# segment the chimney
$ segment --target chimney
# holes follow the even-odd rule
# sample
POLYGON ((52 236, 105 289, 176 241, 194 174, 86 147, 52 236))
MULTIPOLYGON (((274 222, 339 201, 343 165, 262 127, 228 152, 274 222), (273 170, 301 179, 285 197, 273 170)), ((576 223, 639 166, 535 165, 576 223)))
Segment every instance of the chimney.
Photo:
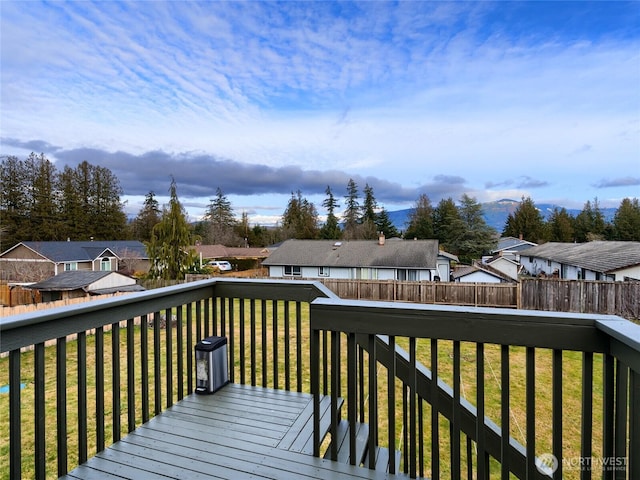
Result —
POLYGON ((519 235, 519 240, 523 241, 521 240, 523 240, 523 235, 521 232, 519 235))
POLYGON ((383 232, 379 232, 378 244, 381 246, 383 246, 385 243, 385 236, 383 232))

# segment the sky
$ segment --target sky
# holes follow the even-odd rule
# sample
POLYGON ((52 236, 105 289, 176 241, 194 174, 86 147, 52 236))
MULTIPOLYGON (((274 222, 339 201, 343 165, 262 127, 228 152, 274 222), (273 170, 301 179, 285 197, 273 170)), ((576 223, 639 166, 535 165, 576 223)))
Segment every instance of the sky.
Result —
POLYGON ((126 212, 135 217, 150 190, 163 205, 167 200, 171 177, 176 181, 178 196, 192 221, 201 217, 219 187, 239 216, 245 212, 252 224, 268 225, 279 221, 293 192, 300 191, 322 214, 328 186, 343 210, 349 179, 354 180, 361 194, 369 184, 379 205, 390 211, 411 208, 423 193, 435 204, 443 198, 459 199, 465 193, 480 202, 530 197, 536 202, 578 208, 596 197, 602 207, 617 207, 624 197, 640 197, 640 2, 472 1, 265 2, 253 1, 219 2, 153 1, 116 2, 0 1, 0 154, 26 158, 30 152, 43 153, 61 169, 85 161, 108 168, 120 180, 126 212))

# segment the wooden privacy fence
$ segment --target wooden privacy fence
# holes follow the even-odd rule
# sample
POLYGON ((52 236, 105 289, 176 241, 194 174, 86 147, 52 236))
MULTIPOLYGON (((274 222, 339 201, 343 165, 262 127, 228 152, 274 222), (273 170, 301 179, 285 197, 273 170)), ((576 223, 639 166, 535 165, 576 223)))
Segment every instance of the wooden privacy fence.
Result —
POLYGON ((548 311, 607 314, 618 315, 628 319, 640 320, 640 282, 636 281, 617 282, 546 279, 526 279, 521 282, 521 308, 548 311))
POLYGON ((39 291, 28 289, 18 286, 11 286, 5 283, 6 284, 0 284, 0 306, 10 306, 30 304, 35 304, 41 302, 41 295, 39 291))
POLYGON ((551 311, 618 315, 628 319, 640 320, 640 282, 627 281, 623 282, 546 279, 522 279, 518 284, 427 282, 333 279, 322 279, 322 283, 341 298, 371 300, 392 301, 469 306, 500 307, 551 311))
POLYGON ((346 299, 355 299, 410 302, 430 304, 440 304, 474 306, 486 306, 518 308, 518 286, 514 284, 497 284, 437 282, 398 281, 390 280, 361 280, 339 279, 321 279, 322 283, 341 298, 346 299))

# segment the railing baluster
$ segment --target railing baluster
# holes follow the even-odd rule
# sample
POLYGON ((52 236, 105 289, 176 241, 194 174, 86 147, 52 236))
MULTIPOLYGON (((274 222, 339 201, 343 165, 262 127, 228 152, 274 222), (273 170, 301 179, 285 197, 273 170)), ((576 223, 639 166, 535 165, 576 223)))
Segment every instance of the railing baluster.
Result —
POLYGON ((333 461, 337 460, 338 445, 337 438, 338 412, 337 404, 340 391, 338 387, 339 382, 340 368, 339 349, 337 348, 338 340, 338 332, 332 329, 331 334, 331 401, 330 412, 331 418, 330 429, 330 433, 332 441, 330 454, 333 461))
POLYGON ((629 433, 629 463, 627 466, 630 479, 636 479, 640 478, 640 445, 640 373, 632 370, 630 372, 630 399, 629 404, 630 408, 629 413, 630 418, 629 433))
POLYGON ((245 309, 244 298, 239 298, 239 332, 240 338, 239 340, 240 344, 239 348, 240 364, 240 383, 244 385, 246 382, 246 354, 245 331, 245 309))
POLYGON ((434 338, 431 341, 431 356, 430 360, 431 368, 431 386, 430 390, 431 396, 431 477, 434 479, 440 478, 440 455, 439 446, 440 442, 439 427, 439 401, 438 378, 439 373, 438 362, 438 340, 434 338))
MULTIPOLYGON (((35 376, 34 380, 35 388, 35 477, 39 479, 46 477, 46 445, 45 441, 46 429, 45 385, 45 350, 44 343, 39 343, 35 345, 35 376)), ((10 383, 10 389, 12 388, 10 383)))
MULTIPOLYGON (((603 358, 603 384, 604 388, 603 395, 603 458, 613 458, 614 454, 614 437, 615 393, 615 366, 614 359, 610 354, 605 354, 603 358)), ((613 470, 604 468, 603 471, 603 480, 609 480, 613 479, 613 470)))
POLYGON ((261 368, 262 374, 262 386, 267 388, 268 384, 268 370, 267 361, 268 357, 267 338, 267 300, 262 298, 261 303, 261 357, 262 363, 261 368))
POLYGON ((172 340, 173 321, 172 308, 165 309, 165 329, 166 345, 165 344, 166 355, 166 408, 172 407, 173 401, 173 338, 172 340))
POLYGON ((378 428, 377 424, 378 420, 377 395, 377 366, 376 343, 376 336, 372 334, 368 338, 369 360, 369 377, 368 381, 369 391, 369 435, 368 439, 369 461, 369 469, 375 469, 377 434, 378 428))
POLYGON ((250 365, 251 375, 251 385, 256 387, 256 350, 257 346, 256 329, 256 324, 257 320, 256 315, 256 303, 254 299, 250 299, 250 334, 251 338, 250 359, 251 367, 250 365))
MULTIPOLYGON (((21 446, 22 442, 21 437, 21 365, 20 348, 9 352, 9 372, 10 428, 10 475, 12 479, 21 479, 21 446)), ((58 436, 58 443, 60 446, 60 441, 58 436)))
MULTIPOLYGON (((302 380, 303 360, 302 349, 302 342, 298 340, 296 345, 297 367, 296 376, 297 374, 297 391, 302 392, 303 383, 302 380)), ((301 340, 302 336, 302 303, 298 301, 296 303, 296 338, 301 340)))
POLYGON ((272 345, 273 379, 273 389, 279 389, 279 373, 278 342, 278 305, 277 300, 272 300, 272 345))
MULTIPOLYGON (((593 428, 592 424, 593 418, 593 353, 589 352, 584 352, 582 356, 582 405, 581 428, 581 458, 589 460, 592 456, 592 446, 593 428)), ((580 474, 581 480, 591 480, 591 474, 592 468, 582 468, 580 474)))
POLYGON ((116 322, 111 325, 112 339, 112 403, 113 441, 114 443, 120 440, 121 428, 121 416, 120 398, 121 394, 120 381, 121 376, 120 365, 120 334, 119 323, 116 322))
POLYGON ((77 351, 77 388, 78 402, 77 406, 78 424, 78 463, 86 463, 88 450, 87 433, 87 366, 86 343, 86 332, 78 332, 76 341, 77 351))
POLYGON ((527 472, 528 478, 533 478, 536 474, 537 468, 535 464, 535 383, 535 347, 527 347, 526 350, 526 415, 526 456, 527 472))
POLYGON ((328 333, 325 329, 321 334, 322 344, 322 356, 323 360, 322 369, 323 385, 322 390, 324 395, 327 395, 329 393, 328 374, 329 367, 328 362, 329 357, 328 354, 328 333))
POLYGON ((162 411, 161 376, 161 370, 160 331, 160 312, 154 312, 153 339, 154 374, 154 405, 155 409, 154 412, 156 416, 162 411))
POLYGON ((615 473, 614 477, 617 480, 625 480, 627 476, 626 468, 622 466, 618 467, 617 462, 626 458, 627 452, 626 448, 627 440, 627 409, 628 405, 629 369, 621 360, 616 360, 616 372, 615 427, 615 434, 613 462, 615 473))
POLYGON ((187 344, 187 389, 188 395, 194 391, 193 380, 194 375, 193 362, 194 358, 193 329, 193 314, 194 304, 190 302, 187 306, 186 330, 187 344))
POLYGON ((415 337, 409 337, 409 350, 410 372, 408 385, 409 389, 409 458, 410 462, 409 471, 410 478, 416 478, 417 474, 416 463, 417 454, 416 441, 416 426, 417 422, 416 415, 416 400, 417 396, 416 385, 416 366, 417 362, 416 355, 416 341, 415 337))
MULTIPOLYGON (((56 401, 57 423, 57 464, 58 476, 66 475, 67 471, 67 438, 66 385, 66 377, 67 373, 66 362, 66 337, 59 337, 56 342, 56 401)), ((20 382, 18 377, 17 388, 19 391, 20 382)))
POLYGON ((465 435, 466 441, 466 456, 467 476, 467 480, 473 480, 473 469, 472 446, 472 441, 470 437, 465 435))
MULTIPOLYGON (((210 330, 211 318, 211 299, 207 298, 204 301, 204 338, 211 336, 210 330)), ((214 302, 214 310, 215 308, 215 299, 214 302)), ((215 328, 213 333, 215 335, 215 328)))
POLYGON ((460 444, 461 440, 460 431, 460 382, 461 368, 460 364, 461 350, 459 341, 453 341, 453 406, 451 426, 452 430, 451 443, 451 471, 453 480, 460 480, 461 474, 461 449, 460 444))
POLYGON ((310 356, 311 360, 310 369, 310 389, 313 396, 313 455, 319 458, 320 454, 320 399, 319 370, 319 331, 315 329, 311 329, 310 336, 310 356))
POLYGON ((284 301, 284 350, 284 359, 285 381, 285 390, 290 391, 291 387, 291 374, 290 367, 291 369, 290 354, 290 337, 291 339, 290 330, 290 301, 284 301))
MULTIPOLYGON (((177 374, 178 400, 181 400, 184 396, 184 354, 185 356, 184 348, 183 333, 184 335, 183 326, 183 312, 184 306, 177 306, 176 315, 176 341, 177 355, 176 353, 177 361, 177 374)), ((189 355, 192 353, 189 350, 189 355)))
POLYGON ((149 327, 147 314, 141 316, 140 347, 141 369, 141 387, 142 409, 142 422, 147 423, 150 417, 149 408, 149 362, 148 339, 148 331, 149 327))
POLYGON ((95 354, 96 399, 96 448, 97 452, 103 451, 105 447, 105 439, 106 435, 105 430, 105 385, 104 362, 104 328, 101 326, 96 329, 95 334, 95 354))
MULTIPOLYGON (((396 457, 395 453, 396 449, 396 434, 395 407, 396 403, 395 386, 396 373, 395 336, 389 336, 389 350, 391 353, 391 358, 388 371, 387 383, 388 395, 388 435, 389 457, 389 473, 394 474, 396 473, 396 457)), ((353 356, 355 361, 355 352, 351 352, 353 356)), ((355 392, 355 382, 354 384, 354 394, 355 392)), ((354 366, 354 374, 355 372, 355 364, 354 366)))
POLYGON ((202 301, 197 301, 195 306, 196 308, 196 341, 198 341, 205 337, 203 336, 202 317, 202 301))
POLYGON ((402 432, 403 438, 402 442, 403 462, 403 473, 408 475, 410 462, 409 459, 409 425, 408 412, 409 408, 408 403, 409 391, 409 387, 407 383, 403 382, 402 387, 402 419, 403 427, 402 432))
POLYGON ((563 444, 563 397, 562 393, 563 385, 562 379, 563 371, 563 354, 562 350, 554 349, 552 355, 552 447, 553 453, 558 460, 558 466, 556 470, 553 474, 554 478, 559 479, 563 479, 562 472, 563 444))
MULTIPOLYGON (((489 463, 486 451, 486 446, 485 425, 484 421, 485 415, 485 398, 484 361, 484 343, 476 343, 476 403, 477 407, 476 426, 477 467, 476 472, 477 480, 484 480, 488 478, 488 473, 489 463)), ((467 463, 471 463, 469 459, 467 463)))
POLYGON ((126 333, 127 337, 127 406, 128 432, 132 432, 136 427, 136 420, 135 409, 136 405, 135 386, 135 350, 134 346, 135 332, 134 318, 127 319, 126 333))
POLYGON ((231 383, 235 383, 235 316, 235 302, 233 298, 228 299, 229 334, 229 371, 229 379, 231 383))
POLYGON ((347 395, 348 405, 347 414, 349 426, 349 457, 351 466, 356 464, 356 441, 357 403, 357 362, 356 341, 354 333, 347 333, 347 395))
POLYGON ((509 345, 501 345, 501 456, 500 460, 501 464, 501 476, 502 480, 509 480, 510 476, 510 448, 509 444, 510 436, 510 405, 509 352, 509 345))
POLYGON ((424 399, 417 395, 418 421, 418 474, 420 478, 424 478, 424 462, 425 458, 424 453, 424 399))

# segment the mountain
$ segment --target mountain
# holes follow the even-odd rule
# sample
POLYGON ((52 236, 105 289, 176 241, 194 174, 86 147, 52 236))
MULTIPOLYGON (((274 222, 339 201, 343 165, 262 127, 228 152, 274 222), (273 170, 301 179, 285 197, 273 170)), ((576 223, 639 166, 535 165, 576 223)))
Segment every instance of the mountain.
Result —
MULTIPOLYGON (((518 208, 520 201, 508 199, 502 199, 500 200, 481 204, 486 223, 500 233, 504 228, 508 215, 514 212, 518 208)), ((404 210, 389 211, 388 214, 391 221, 398 230, 405 230, 409 217, 413 209, 402 209, 404 210)), ((544 219, 548 220, 555 208, 561 209, 562 206, 551 204, 536 204, 544 219)), ((606 221, 610 222, 613 218, 617 209, 615 208, 600 208, 606 221)), ((574 217, 578 215, 582 209, 572 209, 566 208, 567 212, 574 217)))

